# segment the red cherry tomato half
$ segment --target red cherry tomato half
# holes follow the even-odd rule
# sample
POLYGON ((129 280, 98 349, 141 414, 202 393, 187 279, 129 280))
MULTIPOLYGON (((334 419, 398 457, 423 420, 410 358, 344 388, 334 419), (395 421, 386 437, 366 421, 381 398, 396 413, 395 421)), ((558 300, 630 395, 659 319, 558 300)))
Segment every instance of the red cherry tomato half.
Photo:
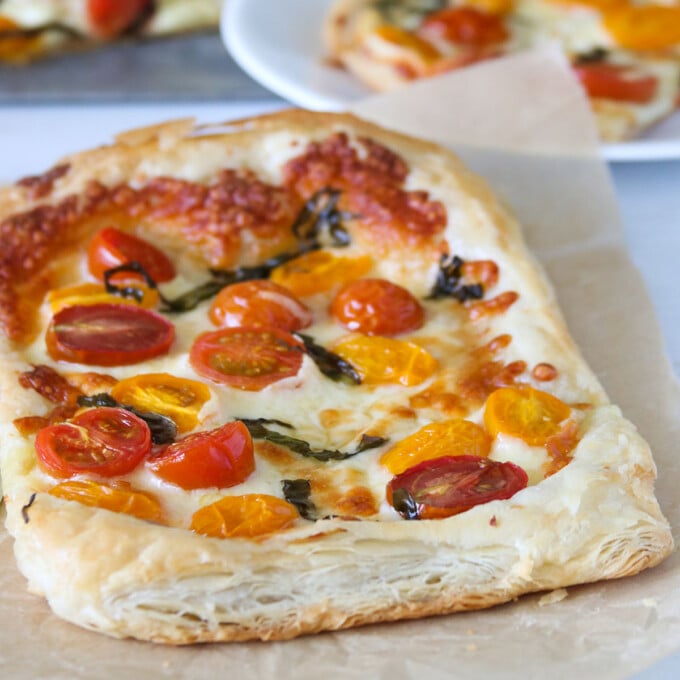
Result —
POLYGON ((479 47, 491 45, 505 41, 508 37, 508 32, 501 17, 480 10, 473 7, 450 7, 429 15, 424 21, 420 30, 425 35, 433 35, 458 44, 479 47))
POLYGON ((135 415, 123 409, 103 407, 85 411, 68 422, 45 427, 37 433, 35 443, 36 453, 40 467, 51 475, 62 478, 82 473, 92 473, 106 477, 124 475, 135 469, 151 449, 151 435, 148 425, 135 415))
POLYGON ((421 328, 424 320, 424 311, 418 300, 405 288, 383 279, 360 279, 344 286, 331 303, 330 312, 341 324, 350 330, 372 335, 392 336, 421 328))
POLYGON ((393 497, 397 490, 403 489, 409 493, 415 502, 419 519, 432 519, 448 517, 466 511, 474 506, 496 500, 507 499, 527 486, 528 478, 525 471, 514 463, 496 461, 476 456, 446 456, 420 463, 393 478, 387 485, 387 501, 394 505, 393 497))
POLYGON ((111 38, 121 33, 135 22, 146 9, 152 5, 153 0, 87 0, 87 10, 89 19, 96 31, 104 38, 111 38))
POLYGON ((590 64, 575 65, 573 69, 590 98, 601 98, 641 104, 649 103, 655 95, 658 85, 658 79, 652 75, 633 75, 627 67, 603 63, 594 63, 590 64))
POLYGON ((115 366, 134 364, 167 353, 174 339, 174 326, 162 316, 152 311, 124 304, 97 304, 67 307, 55 314, 46 333, 46 343, 48 352, 53 359, 90 365, 115 366))
POLYGON ((255 465, 252 440, 249 432, 242 422, 236 421, 210 431, 194 433, 181 440, 170 445, 148 462, 148 467, 158 476, 164 480, 187 490, 212 487, 225 488, 240 484, 253 472, 255 465))
MULTIPOLYGON (((175 278, 175 269, 173 264, 166 255, 150 243, 133 235, 111 227, 100 230, 88 245, 88 266, 91 273, 100 280, 104 280, 104 271, 134 261, 139 262, 153 279, 157 283, 167 282, 175 278)), ((126 272, 119 275, 123 278, 134 278, 135 274, 126 272)))
POLYGON ((273 327, 290 332, 297 331, 310 325, 312 321, 312 312, 287 289, 273 282, 265 280, 255 280, 233 284, 223 289, 213 301, 209 314, 212 321, 218 326, 229 327, 243 326, 256 327, 262 326, 273 327))
POLYGON ((304 345, 289 333, 273 328, 236 327, 201 334, 195 341, 190 353, 190 363, 198 374, 213 381, 248 391, 258 391, 275 382, 296 375, 302 366, 304 345))

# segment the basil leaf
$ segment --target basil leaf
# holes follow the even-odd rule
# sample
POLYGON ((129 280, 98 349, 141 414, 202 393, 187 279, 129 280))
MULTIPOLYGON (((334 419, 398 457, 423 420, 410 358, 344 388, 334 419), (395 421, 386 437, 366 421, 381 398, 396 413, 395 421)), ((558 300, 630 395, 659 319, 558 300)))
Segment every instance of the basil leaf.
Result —
POLYGON ((411 493, 403 488, 394 489, 392 496, 392 504, 396 511, 406 520, 415 520, 419 519, 419 513, 417 504, 411 493))
POLYGON ((281 483, 285 500, 295 506, 302 518, 315 522, 318 518, 316 505, 310 500, 311 492, 311 484, 309 480, 305 479, 297 479, 293 480, 285 479, 281 483))
POLYGON ((425 299, 439 299, 443 297, 452 297, 462 303, 470 299, 482 299, 484 292, 482 284, 471 284, 469 285, 461 284, 463 260, 456 255, 449 257, 442 255, 436 280, 432 289, 425 299))
POLYGON ((79 396, 77 400, 78 405, 82 407, 104 407, 121 408, 130 412, 146 422, 151 432, 151 438, 153 443, 159 445, 171 443, 175 441, 177 434, 177 427, 175 423, 171 418, 155 412, 151 412, 141 411, 130 405, 125 405, 120 403, 107 393, 101 393, 90 396, 79 396))
POLYGON ((254 439, 262 439, 286 448, 305 457, 313 458, 321 462, 327 462, 332 460, 341 461, 355 456, 364 451, 378 447, 384 444, 387 440, 386 438, 363 434, 357 447, 354 451, 344 452, 338 450, 324 449, 315 450, 305 441, 270 429, 264 426, 271 423, 292 427, 290 425, 275 421, 264 419, 240 419, 247 428, 254 439))
POLYGON ((342 380, 348 381, 354 384, 361 384, 361 377, 354 367, 348 362, 332 352, 317 344, 311 336, 299 333, 293 334, 302 341, 304 345, 306 353, 312 358, 321 372, 326 376, 335 381, 342 380))
POLYGON ((350 245, 351 239, 343 224, 344 220, 356 217, 350 213, 342 212, 336 207, 342 192, 329 187, 325 187, 314 194, 307 202, 299 214, 292 228, 294 235, 304 241, 319 244, 326 231, 333 245, 339 247, 350 245))

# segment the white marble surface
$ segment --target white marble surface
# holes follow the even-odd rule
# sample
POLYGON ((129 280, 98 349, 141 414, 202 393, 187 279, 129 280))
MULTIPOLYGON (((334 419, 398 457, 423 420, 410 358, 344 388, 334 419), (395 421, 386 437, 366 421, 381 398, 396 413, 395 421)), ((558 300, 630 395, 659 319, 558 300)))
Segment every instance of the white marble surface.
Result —
MULTIPOLYGON (((117 131, 166 119, 193 115, 204 121, 214 122, 259 112, 281 106, 274 100, 268 102, 241 104, 119 105, 77 107, 71 106, 28 107, 24 106, 7 106, 0 109, 0 184, 10 182, 21 176, 38 173, 49 167, 60 155, 106 142, 117 131)), ((611 165, 611 170, 617 192, 628 244, 633 259, 643 274, 655 306, 665 338, 667 350, 676 373, 680 373, 680 308, 677 289, 680 284, 680 159, 676 161, 611 165)), ((635 680, 669 680, 680 676, 680 653, 663 660, 637 676, 635 680)))

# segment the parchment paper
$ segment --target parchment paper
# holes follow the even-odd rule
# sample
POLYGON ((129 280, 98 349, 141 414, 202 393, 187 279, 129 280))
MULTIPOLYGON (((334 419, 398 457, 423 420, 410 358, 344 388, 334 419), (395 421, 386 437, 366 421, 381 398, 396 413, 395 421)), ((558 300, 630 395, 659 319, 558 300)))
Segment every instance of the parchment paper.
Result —
MULTIPOLYGON (((614 193, 604 164, 598 159, 596 136, 586 103, 558 53, 544 51, 485 64, 389 95, 373 98, 356 107, 356 111, 383 124, 441 142, 457 150, 472 167, 487 178, 525 226, 527 240, 550 274, 574 336, 611 396, 651 443, 659 470, 658 497, 679 541, 680 511, 674 492, 680 484, 680 469, 674 449, 680 438, 680 392, 664 353, 661 336, 641 279, 626 253, 614 193)), ((166 677, 300 680, 326 678, 412 680, 451 678, 624 678, 680 646, 680 575, 677 552, 659 567, 626 580, 570 588, 565 600, 537 595, 491 610, 314 636, 283 643, 227 644, 175 649, 132 641, 117 641, 73 627, 52 615, 43 600, 25 593, 25 582, 14 566, 9 537, 0 533, 0 591, 0 677, 53 679, 166 677)))

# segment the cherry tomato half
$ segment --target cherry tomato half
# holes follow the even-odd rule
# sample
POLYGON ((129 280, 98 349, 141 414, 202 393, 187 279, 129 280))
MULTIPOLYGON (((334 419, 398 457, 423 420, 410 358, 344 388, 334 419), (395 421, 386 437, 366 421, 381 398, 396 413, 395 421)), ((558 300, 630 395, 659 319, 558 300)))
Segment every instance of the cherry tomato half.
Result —
POLYGON ((508 32, 502 20, 499 16, 471 7, 465 6, 461 7, 450 7, 433 13, 427 16, 419 30, 425 35, 437 36, 454 43, 478 47, 482 47, 503 42, 508 38, 508 32))
POLYGON ((198 423, 198 414, 203 405, 212 397, 208 387, 200 382, 177 377, 166 373, 136 375, 118 382, 111 390, 111 396, 121 404, 132 406, 142 411, 150 411, 172 418, 180 432, 191 431, 198 423))
POLYGON ((471 456, 447 456, 423 462, 394 477, 387 485, 387 501, 393 505, 396 491, 402 489, 409 493, 415 502, 419 519, 434 519, 448 517, 465 511, 477 505, 496 500, 508 499, 527 486, 528 476, 522 468, 510 462, 500 462, 481 457, 471 456))
POLYGON ((190 362, 195 371, 200 375, 216 382, 247 391, 258 391, 277 381, 296 375, 301 368, 304 352, 304 345, 291 335, 275 328, 260 328, 236 327, 201 334, 195 341, 190 352, 190 362))
POLYGON ((49 490, 49 494, 61 498, 78 502, 84 505, 100 508, 115 512, 128 514, 147 521, 162 523, 164 516, 159 499, 149 492, 135 489, 127 482, 121 480, 113 485, 105 484, 91 480, 72 480, 61 483, 49 490))
POLYGON ((79 305, 63 309, 55 314, 47 330, 46 339, 48 353, 54 359, 90 365, 117 366, 134 364, 167 353, 174 339, 174 326, 162 316, 152 311, 124 304, 96 304, 92 305, 79 305))
POLYGON ((344 286, 331 303, 330 312, 340 323, 350 330, 372 335, 392 336, 421 328, 424 321, 424 311, 418 300, 405 288, 383 279, 360 279, 344 286))
MULTIPOLYGON (((105 271, 123 264, 135 261, 140 263, 156 283, 171 281, 175 276, 175 269, 173 264, 166 255, 150 243, 138 237, 111 227, 100 230, 90 243, 88 250, 88 267, 91 273, 99 280, 103 280, 105 271)), ((135 276, 127 272, 119 276, 123 277, 135 276)))
POLYGON ((252 440, 249 432, 242 422, 235 421, 213 430, 195 433, 166 447, 161 453, 148 461, 147 465, 156 475, 168 482, 187 490, 213 487, 224 488, 233 486, 242 482, 253 472, 255 465, 252 440))
POLYGON ((594 63, 590 64, 575 65, 573 69, 590 98, 600 98, 641 104, 648 103, 654 96, 658 87, 658 78, 653 75, 635 75, 630 73, 630 69, 617 65, 602 63, 594 63))
POLYGON ((240 496, 227 496, 214 503, 199 509, 192 517, 191 528, 194 532, 217 538, 253 538, 266 535, 290 527, 300 516, 295 507, 283 499, 264 494, 248 494, 240 496))
POLYGON ((673 4, 654 3, 638 5, 630 3, 613 9, 605 14, 604 21, 605 27, 621 48, 632 50, 662 50, 676 47, 680 42, 680 6, 673 4))
POLYGON ((209 314, 210 318, 214 324, 224 327, 248 326, 253 327, 265 326, 278 328, 285 331, 293 332, 309 326, 312 321, 312 312, 284 287, 267 280, 253 280, 234 284, 222 289, 212 303, 209 314))
POLYGON ((147 8, 152 5, 153 0, 88 0, 87 5, 88 18, 97 32, 104 38, 111 38, 123 32, 137 20, 147 8))
POLYGON ((148 425, 135 415, 123 409, 103 407, 89 410, 78 415, 70 421, 42 428, 36 435, 35 448, 40 467, 53 476, 64 478, 83 473, 92 473, 106 477, 124 475, 135 469, 151 449, 151 435, 148 425))

